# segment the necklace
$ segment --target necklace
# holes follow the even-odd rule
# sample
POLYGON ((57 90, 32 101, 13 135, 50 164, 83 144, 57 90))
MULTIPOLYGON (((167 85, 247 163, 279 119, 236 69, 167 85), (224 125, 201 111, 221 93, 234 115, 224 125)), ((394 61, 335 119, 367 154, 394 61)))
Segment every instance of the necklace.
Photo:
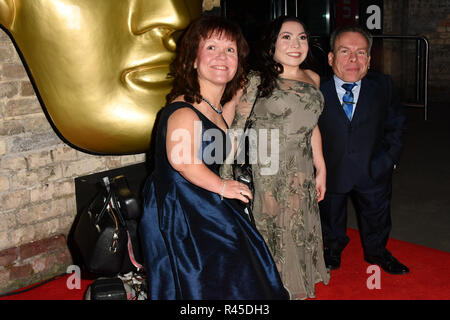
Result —
POLYGON ((201 95, 201 99, 209 105, 217 114, 221 115, 223 111, 222 110, 222 106, 220 103, 220 109, 215 107, 214 105, 205 98, 202 96, 201 95))

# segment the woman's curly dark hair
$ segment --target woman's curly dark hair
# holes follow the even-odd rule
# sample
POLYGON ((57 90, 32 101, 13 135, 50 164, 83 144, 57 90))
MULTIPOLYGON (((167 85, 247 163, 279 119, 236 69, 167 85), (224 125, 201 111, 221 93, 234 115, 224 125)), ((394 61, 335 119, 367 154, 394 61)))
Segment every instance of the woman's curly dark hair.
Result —
MULTIPOLYGON (((266 31, 262 36, 257 53, 258 61, 258 70, 262 81, 258 87, 260 91, 260 96, 265 97, 270 95, 276 86, 276 81, 278 77, 284 70, 282 65, 274 60, 275 48, 279 33, 283 24, 286 22, 292 21, 300 23, 306 32, 307 32, 306 26, 302 21, 295 17, 285 16, 280 16, 269 24, 266 31)), ((300 66, 300 68, 304 68, 308 63, 311 57, 309 50, 306 58, 300 66)), ((308 38, 308 45, 309 43, 309 36, 308 38)))
POLYGON ((182 37, 177 49, 177 55, 170 67, 170 71, 169 76, 174 78, 173 86, 171 91, 166 98, 168 104, 179 96, 184 94, 184 99, 190 103, 194 102, 199 103, 201 100, 200 87, 198 81, 197 69, 194 68, 194 63, 196 59, 201 39, 207 39, 215 32, 235 41, 238 49, 238 65, 236 73, 234 77, 226 86, 226 87, 220 103, 224 103, 230 100, 238 90, 246 85, 248 80, 246 73, 246 61, 249 51, 249 47, 245 39, 239 26, 231 21, 221 17, 209 15, 205 15, 193 21, 182 37))

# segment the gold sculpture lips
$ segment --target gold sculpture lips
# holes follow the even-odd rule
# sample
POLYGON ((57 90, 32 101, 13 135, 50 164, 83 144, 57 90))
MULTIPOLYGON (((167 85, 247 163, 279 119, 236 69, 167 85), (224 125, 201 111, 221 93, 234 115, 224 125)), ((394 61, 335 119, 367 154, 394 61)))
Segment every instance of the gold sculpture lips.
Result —
POLYGON ((168 87, 170 84, 172 79, 168 77, 169 69, 169 62, 155 65, 156 64, 148 65, 140 65, 136 67, 124 71, 122 78, 125 83, 129 86, 139 90, 147 90, 152 89, 156 87, 168 87))

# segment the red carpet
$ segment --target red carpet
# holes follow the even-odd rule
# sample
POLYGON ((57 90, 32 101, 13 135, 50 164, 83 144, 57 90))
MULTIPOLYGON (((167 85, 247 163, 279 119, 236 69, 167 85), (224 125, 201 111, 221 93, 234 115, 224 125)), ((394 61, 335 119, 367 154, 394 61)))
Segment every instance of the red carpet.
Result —
MULTIPOLYGON (((388 248, 398 260, 410 267, 410 273, 403 275, 390 275, 380 270, 379 277, 380 289, 368 289, 367 284, 368 278, 374 279, 375 272, 365 273, 369 264, 363 261, 363 254, 358 231, 348 228, 348 234, 351 240, 349 244, 343 253, 341 267, 340 269, 332 271, 330 283, 326 286, 320 283, 316 287, 316 300, 450 300, 450 253, 429 248, 393 239, 389 239, 388 248)), ((81 289, 68 289, 66 283, 69 276, 63 276, 33 289, 19 294, 3 297, 0 300, 82 300, 86 289, 93 280, 81 280, 81 289)), ((371 280, 369 284, 376 284, 376 280, 371 280)))
POLYGON ((329 285, 317 284, 316 289, 316 300, 450 300, 450 253, 390 238, 387 247, 398 260, 409 267, 410 273, 403 275, 390 275, 380 269, 380 289, 368 289, 367 281, 370 276, 373 280, 374 272, 366 273, 367 269, 370 265, 363 260, 363 253, 358 230, 348 229, 348 234, 351 240, 343 252, 340 269, 332 271, 329 285))
POLYGON ((83 300, 85 291, 89 285, 93 280, 81 280, 80 289, 68 289, 67 282, 69 275, 65 275, 57 278, 53 280, 33 288, 31 288, 37 285, 33 285, 16 291, 24 291, 16 294, 0 297, 0 300, 83 300), (25 292, 27 289, 31 289, 25 292))

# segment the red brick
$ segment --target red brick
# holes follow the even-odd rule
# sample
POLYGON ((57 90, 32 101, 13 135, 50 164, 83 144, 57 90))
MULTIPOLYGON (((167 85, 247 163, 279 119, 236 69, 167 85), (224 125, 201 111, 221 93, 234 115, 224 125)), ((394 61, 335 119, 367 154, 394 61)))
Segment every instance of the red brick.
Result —
POLYGON ((32 259, 30 263, 35 274, 36 273, 47 273, 47 272, 52 270, 53 268, 59 264, 60 264, 55 254, 53 253, 50 254, 33 259, 32 259))
POLYGON ((66 247, 66 241, 63 235, 58 235, 52 237, 36 241, 20 246, 19 251, 20 249, 20 259, 22 260, 41 254, 41 253, 53 251, 66 247))
POLYGON ((48 259, 49 261, 49 256, 45 256, 43 257, 39 257, 32 260, 31 261, 30 263, 32 267, 33 271, 33 273, 41 273, 46 272, 49 268, 49 264, 48 259))
POLYGON ((72 264, 73 262, 71 254, 69 250, 67 250, 69 249, 58 252, 56 255, 56 263, 65 265, 66 264, 72 264))
POLYGON ((30 264, 24 264, 26 265, 12 266, 10 269, 10 277, 9 275, 10 281, 11 281, 19 279, 25 279, 30 277, 31 275, 32 268, 30 264))
POLYGON ((0 251, 0 266, 5 266, 10 265, 17 260, 18 256, 18 249, 16 248, 11 248, 7 249, 0 251))

